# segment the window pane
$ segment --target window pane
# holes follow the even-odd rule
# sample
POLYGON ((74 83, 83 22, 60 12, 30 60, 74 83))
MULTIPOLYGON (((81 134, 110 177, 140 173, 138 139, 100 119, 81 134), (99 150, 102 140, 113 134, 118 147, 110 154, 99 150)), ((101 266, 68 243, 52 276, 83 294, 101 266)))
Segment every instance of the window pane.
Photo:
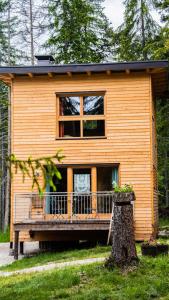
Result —
POLYGON ((80 98, 78 97, 61 97, 60 100, 60 115, 64 116, 79 115, 80 113, 80 98))
MULTIPOLYGON (((102 166, 97 168, 97 186, 98 192, 107 192, 110 191, 110 192, 113 190, 114 180, 117 180, 118 174, 118 168, 116 167, 106 167, 102 166)), ((105 195, 103 195, 100 193, 97 197, 97 207, 98 213, 111 213, 112 211, 112 201, 111 197, 109 193, 105 193, 105 195)))
POLYGON ((85 121, 83 121, 83 135, 84 137, 97 136, 104 136, 105 134, 105 121, 103 120, 90 120, 92 121, 87 120, 85 121))
POLYGON ((84 97, 83 108, 84 114, 87 115, 100 115, 104 114, 104 100, 103 96, 86 96, 88 97, 84 97))
POLYGON ((80 121, 62 121, 60 122, 59 123, 59 137, 80 137, 80 121))

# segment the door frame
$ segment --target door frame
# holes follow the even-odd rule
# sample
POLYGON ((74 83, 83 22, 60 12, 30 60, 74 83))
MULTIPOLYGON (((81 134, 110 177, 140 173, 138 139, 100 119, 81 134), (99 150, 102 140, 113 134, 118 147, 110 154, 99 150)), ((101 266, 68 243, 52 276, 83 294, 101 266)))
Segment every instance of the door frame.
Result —
POLYGON ((79 165, 75 167, 73 166, 72 168, 71 166, 67 167, 67 184, 68 202, 68 214, 70 218, 72 215, 72 204, 71 193, 73 193, 73 179, 74 181, 73 174, 73 170, 76 169, 91 169, 91 193, 94 193, 92 197, 92 211, 95 215, 96 214, 97 204, 97 199, 96 195, 97 189, 97 167, 95 166, 86 165, 84 166, 79 165))

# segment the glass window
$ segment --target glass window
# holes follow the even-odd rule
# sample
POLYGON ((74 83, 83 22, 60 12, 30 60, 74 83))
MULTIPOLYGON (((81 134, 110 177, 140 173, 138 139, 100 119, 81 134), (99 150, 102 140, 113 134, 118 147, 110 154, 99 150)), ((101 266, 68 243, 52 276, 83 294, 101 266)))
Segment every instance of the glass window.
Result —
POLYGON ((63 116, 79 115, 80 113, 80 97, 61 97, 60 100, 59 105, 60 103, 60 115, 63 116))
POLYGON ((62 121, 60 122, 59 123, 59 137, 80 137, 80 121, 62 121))
POLYGON ((99 96, 95 95, 97 96, 88 96, 83 98, 83 109, 84 115, 103 115, 104 113, 104 100, 103 96, 99 96))
POLYGON ((58 124, 57 122, 58 128, 58 135, 60 138, 79 137, 83 138, 84 137, 105 137, 105 130, 104 107, 104 96, 96 95, 96 92, 91 92, 90 96, 85 95, 77 93, 77 94, 72 92, 69 96, 66 92, 66 95, 61 93, 58 99, 59 103, 59 109, 58 124))
POLYGON ((103 120, 86 120, 84 121, 83 122, 83 135, 84 137, 99 136, 104 136, 105 134, 105 121, 103 120))
MULTIPOLYGON (((97 170, 97 186, 98 192, 105 192, 105 191, 109 192, 113 191, 114 183, 116 182, 118 185, 118 167, 106 167, 102 166, 104 167, 98 167, 97 170)), ((97 200, 97 207, 98 213, 111 213, 112 211, 112 199, 109 193, 106 194, 103 197, 101 193, 98 193, 97 200)))
POLYGON ((53 181, 54 182, 56 189, 56 193, 53 189, 53 188, 48 185, 47 186, 46 192, 48 193, 50 192, 53 194, 47 194, 46 197, 46 213, 48 214, 52 214, 59 215, 66 214, 68 213, 67 206, 67 182, 67 169, 65 168, 58 168, 58 170, 60 173, 62 177, 62 178, 60 181, 54 174, 53 181))

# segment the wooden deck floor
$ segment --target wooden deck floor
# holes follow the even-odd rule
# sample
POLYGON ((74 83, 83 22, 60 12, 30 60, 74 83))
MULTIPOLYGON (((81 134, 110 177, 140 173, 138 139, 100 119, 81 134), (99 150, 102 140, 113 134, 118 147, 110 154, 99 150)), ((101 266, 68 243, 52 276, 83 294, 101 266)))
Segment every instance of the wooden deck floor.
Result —
POLYGON ((55 231, 84 230, 88 230, 92 231, 99 230, 107 230, 109 229, 110 221, 108 220, 73 220, 72 222, 67 220, 58 220, 42 221, 38 221, 28 220, 19 223, 15 223, 14 226, 14 231, 30 230, 35 231, 55 231))
POLYGON ((110 221, 108 220, 99 220, 93 219, 95 220, 73 220, 72 222, 67 220, 61 220, 39 221, 27 220, 19 223, 15 223, 14 226, 15 237, 14 242, 14 259, 18 259, 19 242, 20 242, 20 248, 23 247, 23 242, 19 241, 19 233, 22 231, 27 231, 31 232, 32 236, 37 233, 42 234, 48 232, 48 234, 57 232, 57 233, 62 235, 62 233, 67 234, 70 236, 75 237, 76 234, 81 232, 81 237, 86 235, 87 236, 91 234, 95 236, 94 237, 103 235, 102 234, 107 236, 108 231, 110 226, 110 221))

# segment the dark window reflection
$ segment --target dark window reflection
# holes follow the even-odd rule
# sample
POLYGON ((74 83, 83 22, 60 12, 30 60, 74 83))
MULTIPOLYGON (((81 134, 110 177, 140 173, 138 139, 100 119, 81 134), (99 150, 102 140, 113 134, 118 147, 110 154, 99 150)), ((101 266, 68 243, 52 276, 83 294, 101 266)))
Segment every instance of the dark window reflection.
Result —
POLYGON ((88 121, 83 121, 83 135, 84 137, 97 136, 104 136, 105 134, 105 121, 103 120, 86 120, 88 121))
POLYGON ((86 96, 88 97, 84 97, 83 107, 84 115, 100 115, 104 114, 104 100, 103 96, 86 96))
POLYGON ((80 121, 62 121, 60 122, 59 123, 59 137, 80 137, 80 121))
POLYGON ((61 97, 60 100, 60 115, 64 116, 79 115, 80 113, 80 98, 78 97, 61 97))

